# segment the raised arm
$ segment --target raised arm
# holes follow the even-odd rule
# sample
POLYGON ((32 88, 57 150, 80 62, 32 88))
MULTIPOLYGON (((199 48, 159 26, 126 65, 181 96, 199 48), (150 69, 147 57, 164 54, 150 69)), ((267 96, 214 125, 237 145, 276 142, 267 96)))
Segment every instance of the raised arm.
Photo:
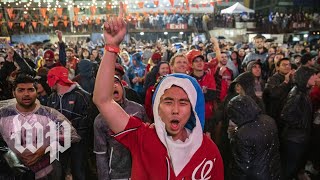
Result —
POLYGON ((123 4, 120 2, 119 16, 108 19, 104 24, 104 38, 106 43, 106 47, 109 47, 109 50, 106 48, 97 74, 93 96, 93 100, 102 115, 106 121, 111 130, 115 133, 120 132, 124 130, 129 120, 129 116, 113 99, 114 76, 115 70, 115 64, 117 56, 116 52, 112 52, 112 48, 117 49, 124 38, 126 31, 126 24, 123 18, 123 4))
POLYGON ((66 66, 66 50, 65 52, 66 46, 62 39, 62 32, 58 30, 55 31, 55 32, 59 40, 58 44, 59 46, 59 58, 60 64, 62 64, 65 68, 66 66))
POLYGON ((216 57, 218 61, 218 64, 221 60, 221 51, 219 46, 219 42, 217 38, 213 37, 211 37, 210 40, 213 45, 216 55, 216 57))

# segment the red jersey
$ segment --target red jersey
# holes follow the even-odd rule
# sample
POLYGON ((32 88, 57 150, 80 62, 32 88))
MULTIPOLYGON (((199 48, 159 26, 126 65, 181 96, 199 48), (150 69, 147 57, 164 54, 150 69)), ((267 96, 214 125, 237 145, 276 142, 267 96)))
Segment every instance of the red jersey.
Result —
MULTIPOLYGON (((212 74, 205 72, 203 76, 199 78, 197 77, 196 77, 192 74, 193 77, 195 77, 200 86, 204 91, 204 89, 211 90, 216 90, 216 83, 214 77, 213 78, 212 74)), ((214 101, 213 100, 211 101, 206 101, 205 104, 205 119, 208 120, 213 116, 214 105, 214 101)))
POLYGON ((175 180, 203 179, 224 180, 223 162, 218 149, 214 143, 203 134, 203 140, 201 145, 195 153, 190 155, 190 160, 178 175, 175 175, 169 155, 167 150, 158 137, 154 127, 149 127, 140 120, 135 117, 130 117, 129 121, 124 131, 114 135, 116 139, 127 147, 131 151, 132 159, 132 171, 131 178, 134 180, 162 180, 166 179, 175 180))

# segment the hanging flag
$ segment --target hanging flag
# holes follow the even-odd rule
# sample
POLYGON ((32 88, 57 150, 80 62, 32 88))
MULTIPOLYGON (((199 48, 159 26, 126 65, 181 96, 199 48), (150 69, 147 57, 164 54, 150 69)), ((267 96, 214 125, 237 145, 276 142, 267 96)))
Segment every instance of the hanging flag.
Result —
POLYGON ((14 18, 13 17, 13 8, 6 8, 6 10, 10 19, 14 18))
POLYGON ((13 23, 14 22, 10 21, 8 23, 9 28, 12 29, 13 25, 13 23))
POLYGON ((37 23, 38 22, 34 21, 33 20, 32 25, 35 29, 37 27, 37 23))
POLYGON ((174 6, 174 0, 169 0, 172 7, 174 6))
POLYGON ((47 18, 46 17, 47 8, 40 8, 40 12, 43 18, 47 18))
POLYGON ((91 6, 90 9, 92 15, 95 15, 96 11, 96 6, 91 6))
POLYGON ((26 22, 22 21, 21 20, 20 25, 23 30, 26 24, 26 22))
POLYGON ((66 28, 68 25, 68 21, 66 20, 64 20, 63 23, 66 28))
POLYGON ((57 27, 58 23, 58 20, 54 20, 53 22, 53 26, 56 27, 57 27))
POLYGON ((63 8, 57 8, 57 14, 60 16, 62 16, 63 10, 63 8))
POLYGON ((77 16, 80 10, 80 8, 76 7, 74 7, 74 12, 75 16, 77 16))

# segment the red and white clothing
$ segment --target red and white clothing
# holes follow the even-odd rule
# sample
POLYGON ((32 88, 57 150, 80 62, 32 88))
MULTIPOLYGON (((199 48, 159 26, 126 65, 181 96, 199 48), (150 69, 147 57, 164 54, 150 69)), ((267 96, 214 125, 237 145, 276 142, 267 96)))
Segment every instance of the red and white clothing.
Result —
MULTIPOLYGON (((189 155, 190 160, 177 176, 175 173, 171 162, 171 158, 168 154, 166 147, 157 136, 156 129, 145 124, 139 119, 135 117, 130 117, 129 121, 124 131, 114 135, 116 139, 127 147, 131 151, 132 157, 132 173, 131 178, 141 180, 161 180, 168 179, 172 180, 203 179, 224 180, 223 162, 218 149, 214 143, 210 139, 203 135, 203 140, 201 145, 195 153, 189 155)), ((192 139, 188 139, 185 141, 192 141, 192 139)))

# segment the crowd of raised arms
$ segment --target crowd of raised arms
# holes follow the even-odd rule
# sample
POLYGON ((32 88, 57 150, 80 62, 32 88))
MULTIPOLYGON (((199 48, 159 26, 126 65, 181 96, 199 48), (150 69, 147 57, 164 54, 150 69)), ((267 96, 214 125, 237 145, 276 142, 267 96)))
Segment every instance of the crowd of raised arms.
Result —
MULTIPOLYGON (((132 38, 130 43, 124 43, 127 25, 122 16, 122 7, 118 17, 111 18, 104 22, 104 42, 94 43, 89 39, 84 42, 65 42, 62 31, 55 31, 58 41, 39 44, 13 44, 6 42, 0 54, 0 179, 102 179, 223 179, 232 180, 247 179, 265 180, 320 179, 320 41, 312 45, 305 43, 285 43, 281 44, 268 40, 262 35, 255 36, 252 42, 231 42, 213 37, 204 42, 197 40, 194 44, 174 43, 167 41, 147 42, 132 38), (63 133, 57 142, 64 145, 64 138, 71 138, 71 147, 60 153, 60 161, 49 162, 50 156, 46 148, 52 144, 46 137, 43 145, 34 152, 29 149, 20 152, 13 136, 17 138, 16 120, 33 125, 37 122, 44 126, 51 121, 57 123, 66 122, 71 125, 71 131, 68 137, 63 133)), ((28 141, 25 129, 19 135, 22 139, 19 143, 25 146, 28 141)), ((38 140, 34 132, 31 137, 33 144, 38 140)), ((64 131, 59 125, 60 133, 64 131)), ((45 128, 44 133, 50 131, 45 128)))

